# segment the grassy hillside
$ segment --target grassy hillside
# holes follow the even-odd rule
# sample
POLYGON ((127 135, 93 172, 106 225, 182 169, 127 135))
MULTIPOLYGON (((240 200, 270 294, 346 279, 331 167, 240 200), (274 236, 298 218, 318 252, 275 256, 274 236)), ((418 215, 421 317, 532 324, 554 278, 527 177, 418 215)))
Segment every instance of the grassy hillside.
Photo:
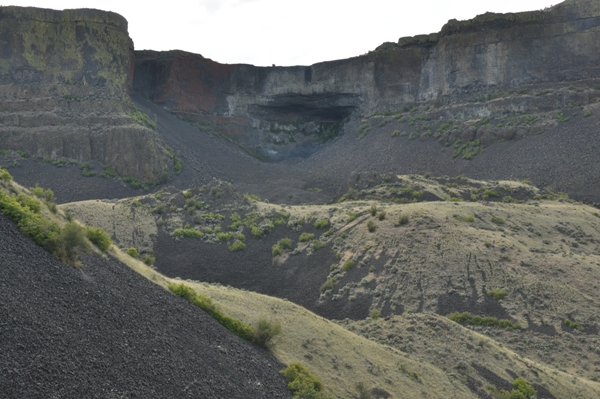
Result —
POLYGON ((322 314, 354 314, 353 318, 364 319, 372 311, 380 312, 382 316, 427 313, 443 315, 466 311, 472 317, 487 317, 505 320, 520 328, 508 329, 477 325, 471 328, 500 342, 521 355, 583 378, 599 380, 600 353, 598 349, 597 286, 600 276, 600 220, 597 209, 570 200, 564 194, 534 187, 526 182, 498 181, 494 182, 413 176, 385 176, 379 181, 365 177, 335 204, 287 206, 265 203, 252 196, 241 196, 224 183, 182 192, 165 190, 159 194, 105 205, 89 202, 63 205, 84 220, 91 215, 104 215, 93 220, 108 231, 124 250, 141 240, 132 231, 148 233, 147 243, 138 247, 149 253, 158 245, 164 251, 157 254, 157 265, 174 273, 181 267, 188 277, 199 279, 206 272, 214 281, 248 288, 252 280, 252 289, 290 298, 322 314), (241 234, 245 248, 237 253, 230 250, 241 234), (134 224, 124 233, 119 227, 124 215, 134 224), (283 238, 290 238, 290 246, 274 251, 283 238), (190 231, 200 238, 187 238, 185 231, 190 231), (306 291, 296 292, 301 283, 307 286, 306 291))

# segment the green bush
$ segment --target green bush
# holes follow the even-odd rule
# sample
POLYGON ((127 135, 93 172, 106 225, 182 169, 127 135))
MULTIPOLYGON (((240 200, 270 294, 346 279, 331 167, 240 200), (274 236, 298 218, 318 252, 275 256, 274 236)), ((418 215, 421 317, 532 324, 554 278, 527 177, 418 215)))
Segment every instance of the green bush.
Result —
POLYGON ((463 312, 461 313, 454 313, 446 316, 451 320, 457 323, 462 324, 475 325, 492 326, 499 327, 507 329, 521 329, 521 326, 517 323, 513 323, 510 321, 505 319, 499 320, 494 317, 488 317, 474 316, 467 312, 463 312))
POLYGON ((156 259, 154 256, 150 255, 146 255, 143 261, 146 265, 151 266, 153 265, 156 259))
POLYGON ((36 184, 36 186, 34 187, 30 187, 30 190, 33 195, 49 203, 54 202, 55 197, 53 191, 50 189, 44 189, 36 184))
POLYGON ((266 348, 270 348, 273 343, 273 338, 281 333, 282 329, 280 324, 271 322, 264 318, 260 318, 257 326, 255 330, 253 341, 260 346, 266 348))
POLYGON ((335 287, 336 281, 335 279, 331 278, 329 278, 320 288, 320 292, 322 293, 326 291, 331 290, 335 287))
POLYGON ((490 197, 494 197, 497 198, 500 196, 496 191, 489 189, 487 189, 483 191, 484 198, 490 197))
POLYGON ((367 224, 367 228, 370 233, 372 233, 376 230, 377 226, 375 224, 372 220, 369 220, 367 224))
POLYGON ((370 212, 371 216, 375 216, 377 212, 378 209, 376 205, 374 203, 370 208, 370 212))
POLYGON ((316 221, 315 222, 313 225, 315 229, 320 229, 318 230, 326 229, 329 225, 329 220, 327 219, 320 219, 316 221))
POLYGON ((263 236, 263 231, 257 226, 252 226, 251 228, 251 232, 252 236, 256 239, 261 239, 263 236))
POLYGON ((386 213, 385 211, 381 211, 381 212, 377 214, 377 216, 378 220, 382 221, 383 220, 386 218, 386 213))
POLYGON ((246 247, 246 245, 241 240, 237 239, 234 242, 228 245, 228 250, 231 252, 236 252, 244 250, 246 247))
POLYGON ((103 171, 105 175, 112 178, 116 178, 119 176, 117 172, 109 165, 104 165, 103 167, 103 171))
POLYGON ((569 318, 565 319, 563 323, 567 326, 573 329, 576 329, 580 331, 584 331, 584 328, 581 322, 573 321, 572 322, 569 318))
POLYGON ((300 242, 307 242, 312 240, 315 236, 315 234, 304 232, 300 235, 300 236, 298 240, 300 242))
POLYGON ((354 267, 355 263, 356 262, 352 259, 349 259, 343 264, 342 269, 344 272, 348 272, 349 271, 354 267))
POLYGON ((29 208, 32 212, 40 214, 41 210, 41 203, 37 200, 36 199, 24 194, 18 194, 16 198, 16 201, 22 205, 24 207, 25 207, 29 208))
POLYGON ((133 248, 129 248, 126 252, 128 255, 134 258, 139 258, 139 250, 138 252, 137 248, 131 247, 133 248))
POLYGON ((320 249, 326 246, 328 244, 325 242, 321 242, 323 241, 317 240, 316 239, 312 241, 312 246, 315 251, 320 249))
POLYGON ((193 197, 193 193, 189 190, 185 190, 184 192, 183 190, 183 195, 185 199, 189 199, 193 197))
POLYGON ((22 233, 33 238, 36 243, 60 259, 62 251, 59 249, 62 245, 62 230, 59 225, 46 219, 40 214, 33 211, 27 206, 22 205, 15 196, 10 196, 0 190, 0 209, 5 216, 17 223, 22 233))
POLYGON ((487 293, 489 296, 495 300, 501 300, 505 297, 507 293, 505 290, 501 289, 494 289, 487 291, 487 293))
POLYGON ((347 223, 349 223, 353 221, 357 218, 358 214, 357 212, 351 212, 353 211, 349 212, 348 212, 346 220, 347 223))
POLYGON ((499 224, 497 225, 501 225, 505 224, 505 220, 504 219, 499 217, 493 216, 491 219, 492 223, 499 224))
POLYGON ((324 387, 323 384, 318 377, 313 374, 304 366, 300 363, 292 363, 287 367, 279 372, 284 375, 288 382, 288 387, 294 394, 294 398, 305 399, 313 398, 316 399, 323 399, 327 398, 322 391, 324 387))
POLYGON ((109 235, 103 229, 94 227, 87 227, 85 232, 87 237, 96 247, 102 251, 106 251, 110 246, 112 242, 109 235))
POLYGON ((182 229, 178 229, 174 230, 173 235, 174 237, 183 238, 183 237, 188 238, 193 238, 200 239, 204 237, 204 233, 198 230, 190 228, 186 228, 182 229))
POLYGON ((235 236, 231 233, 221 232, 217 234, 217 238, 221 241, 226 242, 228 242, 235 236))
POLYGON ((204 295, 196 294, 194 290, 182 283, 180 284, 175 284, 171 283, 168 287, 170 291, 179 296, 198 306, 230 331, 239 336, 249 341, 254 341, 255 335, 255 328, 238 320, 226 315, 218 309, 216 305, 212 301, 212 299, 204 295))
POLYGON ((88 249, 88 243, 85 238, 86 237, 85 228, 77 223, 71 222, 63 227, 60 241, 62 245, 60 245, 57 249, 59 255, 58 257, 63 260, 69 262, 73 262, 77 261, 78 250, 84 250, 88 249))
POLYGON ((173 158, 173 169, 175 174, 177 175, 181 174, 182 170, 182 164, 181 159, 175 156, 173 158))
POLYGON ((272 247, 272 256, 275 257, 279 255, 283 252, 283 250, 290 249, 291 249, 292 245, 292 240, 288 238, 284 238, 280 240, 272 247))
POLYGON ((12 181, 12 177, 8 171, 9 170, 3 169, 5 168, 0 168, 0 180, 1 180, 8 183, 12 181))
POLYGON ((398 224, 402 226, 403 225, 405 225, 409 223, 409 216, 407 215, 400 215, 398 220, 398 224))
POLYGON ((381 315, 381 311, 378 309, 373 309, 370 313, 371 320, 372 319, 378 319, 381 315))

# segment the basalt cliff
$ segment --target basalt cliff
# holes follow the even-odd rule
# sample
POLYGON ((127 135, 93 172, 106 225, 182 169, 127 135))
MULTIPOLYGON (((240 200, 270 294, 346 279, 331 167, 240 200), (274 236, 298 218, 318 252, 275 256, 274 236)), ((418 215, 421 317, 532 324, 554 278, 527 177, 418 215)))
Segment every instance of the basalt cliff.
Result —
POLYGON ((117 14, 95 10, 74 10, 58 11, 32 8, 2 7, 0 12, 0 144, 4 150, 17 150, 39 159, 54 159, 61 158, 82 162, 93 161, 110 166, 120 174, 151 182, 168 178, 172 170, 171 156, 155 132, 136 117, 136 111, 129 99, 134 72, 135 60, 132 41, 127 33, 127 21, 117 14))
MULTIPOLYGON (((552 96, 534 96, 530 89, 538 86, 542 90, 557 84, 569 86, 569 82, 596 80, 600 75, 600 3, 586 0, 565 2, 546 10, 512 14, 487 13, 468 21, 451 20, 437 33, 400 39, 397 43, 385 43, 370 53, 349 59, 295 67, 262 67, 220 64, 199 55, 178 51, 160 52, 146 51, 136 52, 135 89, 182 118, 200 123, 201 127, 222 133, 259 157, 275 160, 293 156, 306 156, 318 149, 318 145, 337 136, 348 123, 377 112, 395 113, 421 105, 431 105, 433 120, 452 119, 470 120, 493 116, 527 112, 549 112, 572 104, 581 105, 596 101, 598 94, 575 92, 552 96), (520 90, 521 96, 508 98, 503 93, 520 90)), ((499 137, 514 136, 516 131, 484 136, 487 146, 499 137)))

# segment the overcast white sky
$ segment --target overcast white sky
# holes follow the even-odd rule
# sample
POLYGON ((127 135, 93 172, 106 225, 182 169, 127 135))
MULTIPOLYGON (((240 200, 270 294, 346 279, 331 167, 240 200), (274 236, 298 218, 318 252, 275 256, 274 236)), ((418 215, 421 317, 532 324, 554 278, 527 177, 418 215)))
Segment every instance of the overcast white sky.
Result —
POLYGON ((172 0, 168 1, 92 0, 9 0, 5 5, 30 6, 58 9, 75 8, 94 8, 116 12, 124 16, 129 21, 129 32, 137 49, 169 50, 176 49, 197 53, 222 63, 245 63, 257 65, 309 65, 317 62, 351 57, 366 53, 386 41, 396 42, 400 37, 438 32, 449 19, 469 19, 486 11, 501 12, 514 12, 542 9, 559 3, 559 0, 320 0, 172 0))

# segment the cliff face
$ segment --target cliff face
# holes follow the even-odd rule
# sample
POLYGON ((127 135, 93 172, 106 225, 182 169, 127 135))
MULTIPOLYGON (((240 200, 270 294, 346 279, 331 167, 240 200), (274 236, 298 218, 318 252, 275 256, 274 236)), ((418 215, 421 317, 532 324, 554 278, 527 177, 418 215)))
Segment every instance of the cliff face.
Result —
POLYGON ((139 123, 132 117, 133 111, 128 94, 132 87, 135 61, 132 42, 128 35, 126 20, 117 14, 95 10, 73 10, 57 11, 32 8, 0 7, 0 148, 24 151, 39 158, 70 158, 81 162, 94 161, 110 165, 121 175, 134 177, 150 183, 169 175, 172 159, 155 132, 139 123))
MULTIPOLYGON (((169 52, 136 52, 137 64, 133 87, 180 116, 200 123, 205 129, 224 134, 255 154, 273 159, 297 155, 304 156, 318 149, 318 145, 338 134, 343 124, 351 117, 379 111, 400 109, 408 104, 431 101, 438 107, 523 86, 596 78, 600 76, 600 4, 592 0, 574 0, 564 2, 548 10, 513 14, 485 14, 469 21, 450 20, 439 33, 400 39, 397 43, 386 43, 367 55, 304 67, 255 67, 247 65, 222 65, 198 55, 175 51, 169 52)), ((474 109, 455 111, 464 117, 494 112, 493 103, 474 109)))

